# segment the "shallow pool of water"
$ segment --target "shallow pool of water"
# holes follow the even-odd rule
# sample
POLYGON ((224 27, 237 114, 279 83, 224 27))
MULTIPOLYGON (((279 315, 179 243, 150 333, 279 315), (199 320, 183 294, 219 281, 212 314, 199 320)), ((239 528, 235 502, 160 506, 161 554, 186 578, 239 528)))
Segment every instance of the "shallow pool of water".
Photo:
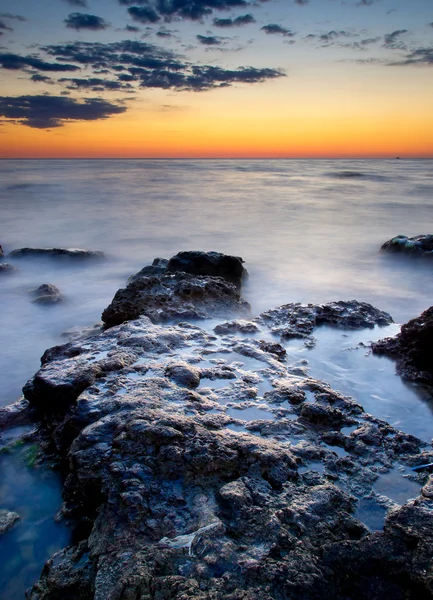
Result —
POLYGON ((70 542, 71 531, 64 522, 56 522, 55 516, 61 508, 62 500, 61 494, 62 484, 59 474, 48 467, 35 464, 36 448, 33 444, 21 442, 17 437, 23 432, 23 428, 17 428, 0 437, 1 448, 0 453, 0 508, 19 513, 20 519, 13 527, 1 537, 0 550, 0 600, 19 600, 24 597, 25 590, 34 583, 47 559, 70 542))

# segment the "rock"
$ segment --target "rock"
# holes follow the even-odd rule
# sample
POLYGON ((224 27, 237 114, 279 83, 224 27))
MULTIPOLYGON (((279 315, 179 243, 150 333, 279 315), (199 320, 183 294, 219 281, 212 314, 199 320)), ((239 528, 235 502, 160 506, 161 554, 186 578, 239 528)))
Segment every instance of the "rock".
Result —
POLYGON ((268 342, 261 340, 260 341, 260 347, 262 351, 267 352, 273 354, 277 356, 278 360, 283 361, 286 355, 286 350, 280 345, 282 344, 268 342))
POLYGON ((433 387, 433 305, 416 318, 403 325, 399 334, 393 338, 386 338, 372 344, 373 353, 390 356, 395 359, 398 373, 405 379, 419 383, 428 387, 433 387))
POLYGON ((15 512, 9 511, 5 509, 0 509, 0 535, 2 535, 11 529, 18 520, 20 520, 20 515, 15 512))
POLYGON ((29 293, 33 298, 32 302, 35 303, 48 305, 49 304, 55 304, 66 301, 64 297, 56 286, 52 284, 41 284, 38 288, 31 291, 29 293))
POLYGON ((24 258, 28 257, 49 258, 67 258, 79 260, 98 259, 106 258, 103 252, 99 251, 86 250, 77 248, 21 248, 13 251, 8 254, 8 258, 24 258))
POLYGON ((427 498, 429 499, 433 499, 433 476, 429 475, 427 482, 423 487, 421 491, 422 495, 427 498))
POLYGON ((137 273, 128 279, 128 284, 131 283, 144 276, 155 275, 160 275, 165 273, 169 261, 167 259, 159 258, 155 258, 151 266, 146 266, 137 273))
POLYGON ((18 270, 15 266, 8 263, 0 263, 0 274, 13 273, 18 271, 18 270))
POLYGON ((28 402, 22 398, 9 406, 0 407, 0 430, 7 429, 23 425, 26 425, 30 423, 30 416, 28 408, 28 402))
POLYGON ((184 386, 190 388, 195 388, 199 385, 200 381, 200 370, 191 366, 186 363, 178 363, 176 364, 170 364, 166 369, 166 373, 169 378, 174 381, 179 385, 184 386))
POLYGON ((260 331, 259 327, 252 321, 238 320, 219 324, 214 328, 215 333, 219 334, 240 333, 250 334, 254 334, 260 331))
POLYGON ((50 349, 43 356, 41 368, 23 389, 39 426, 64 465, 66 479, 63 492, 65 516, 86 522, 91 534, 51 558, 27 597, 31 600, 51 600, 69 597, 100 600, 126 600, 130 598, 177 600, 272 600, 276 598, 299 600, 362 598, 351 593, 365 592, 380 560, 380 541, 399 558, 385 557, 392 568, 393 589, 385 585, 386 574, 378 573, 379 588, 390 598, 409 598, 415 588, 419 598, 426 597, 430 582, 426 561, 432 552, 430 516, 421 530, 426 507, 421 503, 388 522, 382 539, 354 518, 356 498, 370 494, 379 469, 388 470, 397 464, 428 460, 417 454, 427 446, 418 440, 408 445, 396 429, 364 413, 357 403, 333 390, 327 384, 299 374, 256 338, 237 337, 231 332, 217 336, 190 323, 158 325, 145 317, 110 328, 98 335, 50 349), (339 430, 342 425, 358 423, 358 430, 345 437, 339 430), (273 390, 261 397, 256 386, 271 383, 273 390), (239 355, 255 358, 255 368, 239 360, 239 355), (305 402, 305 390, 314 391, 315 403, 305 402), (309 468, 310 461, 320 462, 323 474, 309 468), (333 450, 339 445, 348 455, 341 459, 333 450), (411 544, 410 524, 413 519, 416 545, 411 544))
POLYGON ((194 275, 220 277, 234 284, 239 288, 243 279, 247 276, 247 272, 243 265, 243 258, 232 256, 216 252, 188 251, 180 252, 169 260, 166 269, 167 273, 184 272, 194 275))
POLYGON ((111 303, 102 313, 102 319, 106 325, 111 326, 116 325, 128 320, 134 320, 141 316, 147 316, 155 323, 164 322, 175 319, 186 320, 202 319, 212 317, 222 317, 232 314, 249 314, 250 306, 241 296, 239 291, 234 284, 230 283, 219 277, 195 276, 181 272, 170 274, 144 276, 133 278, 126 288, 118 290, 111 303))
POLYGON ((321 305, 295 303, 284 305, 261 314, 256 321, 260 324, 265 324, 270 327, 272 332, 280 335, 282 339, 289 339, 295 337, 305 338, 310 337, 316 326, 326 325, 352 329, 389 325, 393 320, 389 314, 379 310, 368 303, 353 300, 333 302, 321 305))
POLYGON ((424 234, 412 237, 406 236, 401 234, 387 241, 381 246, 381 250, 394 253, 403 253, 409 256, 429 257, 433 257, 433 234, 424 234))

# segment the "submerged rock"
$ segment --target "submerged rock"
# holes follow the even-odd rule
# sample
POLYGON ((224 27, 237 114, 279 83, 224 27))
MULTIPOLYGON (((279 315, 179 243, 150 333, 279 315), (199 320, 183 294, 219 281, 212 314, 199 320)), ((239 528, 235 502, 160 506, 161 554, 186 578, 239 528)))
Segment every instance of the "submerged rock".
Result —
POLYGON ((393 338, 386 338, 372 344, 372 349, 374 353, 388 355, 396 360, 398 373, 404 378, 408 380, 420 383, 429 387, 433 387, 433 305, 416 318, 403 325, 399 334, 393 338))
POLYGON ((188 320, 249 314, 250 306, 240 295, 239 287, 245 271, 242 264, 242 259, 213 252, 182 252, 168 261, 158 258, 154 260, 153 265, 146 267, 129 279, 127 287, 118 291, 110 305, 102 312, 102 319, 106 325, 111 326, 146 315, 155 323, 177 319, 188 320))
POLYGON ((433 257, 433 234, 424 234, 412 237, 411 237, 401 234, 387 241, 381 246, 381 250, 396 253, 403 253, 412 256, 433 257))
POLYGON ((0 535, 4 534, 11 529, 18 520, 20 520, 20 515, 15 512, 9 511, 5 509, 0 509, 0 535))
POLYGON ((15 266, 8 263, 0 263, 0 274, 11 273, 17 272, 18 270, 15 266))
POLYGON ((14 250, 7 255, 10 258, 40 257, 59 258, 67 258, 83 260, 92 259, 101 259, 105 258, 104 252, 99 251, 87 250, 76 248, 29 248, 27 247, 14 250))
POLYGON ((33 303, 49 305, 50 304, 56 304, 65 301, 65 298, 61 293, 58 287, 52 284, 41 284, 38 288, 33 290, 29 292, 30 296, 34 299, 32 301, 33 303))

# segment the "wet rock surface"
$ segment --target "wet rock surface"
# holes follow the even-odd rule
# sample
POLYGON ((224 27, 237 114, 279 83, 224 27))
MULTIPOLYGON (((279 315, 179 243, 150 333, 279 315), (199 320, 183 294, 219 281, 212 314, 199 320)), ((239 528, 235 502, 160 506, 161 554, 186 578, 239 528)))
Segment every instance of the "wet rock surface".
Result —
POLYGON ((104 253, 100 251, 87 250, 76 248, 27 248, 22 248, 11 251, 7 256, 8 258, 19 259, 28 257, 30 258, 34 257, 49 258, 67 258, 79 260, 98 259, 104 259, 104 253))
POLYGON ((229 256, 214 252, 181 252, 169 260, 156 258, 152 264, 130 278, 127 287, 119 290, 111 303, 102 313, 102 319, 106 325, 111 326, 146 315, 155 323, 178 319, 192 320, 208 318, 212 316, 221 317, 233 315, 239 316, 249 314, 250 306, 241 296, 239 290, 242 278, 246 275, 241 258, 229 256))
POLYGON ((393 322, 392 317, 387 313, 378 309, 367 303, 352 300, 350 301, 340 301, 323 304, 311 304, 291 303, 262 313, 259 318, 253 320, 256 324, 268 326, 274 335, 279 335, 283 341, 295 337, 304 338, 310 338, 315 328, 321 325, 329 325, 342 328, 353 329, 372 328, 376 325, 384 326, 393 322))
POLYGON ((105 600, 131 599, 300 600, 363 598, 432 598, 433 588, 431 573, 433 510, 428 474, 411 472, 411 467, 433 461, 433 451, 427 444, 366 413, 358 403, 308 375, 308 370, 287 362, 281 344, 267 342, 273 332, 283 337, 288 328, 308 336, 323 321, 352 328, 390 322, 390 317, 367 304, 352 302, 316 306, 294 304, 270 311, 251 321, 255 327, 225 324, 211 332, 187 322, 162 325, 145 316, 113 327, 93 337, 75 340, 44 352, 41 369, 25 386, 24 393, 39 424, 42 440, 61 460, 68 475, 64 487, 64 515, 86 524, 81 541, 50 558, 28 598, 34 600, 66 598, 105 600), (388 513, 383 531, 371 531, 362 521, 360 506, 365 499, 388 513), (396 501, 391 491, 409 481, 413 501, 396 501))
POLYGON ((433 307, 430 307, 418 317, 403 325, 399 334, 393 338, 386 338, 372 344, 372 349, 374 353, 387 355, 395 359, 398 373, 407 380, 417 382, 430 388, 433 388, 433 307))
POLYGON ((401 234, 387 241, 381 246, 381 250, 393 253, 402 253, 409 256, 416 256, 429 258, 433 257, 433 234, 424 234, 412 237, 411 237, 401 234))
POLYGON ((28 292, 32 298, 32 302, 38 304, 50 305, 51 304, 57 304, 65 301, 65 297, 61 293, 58 287, 52 284, 42 284, 37 288, 28 292))
POLYGON ((243 279, 247 277, 247 272, 243 265, 244 262, 242 258, 223 254, 216 252, 187 251, 180 252, 169 260, 166 266, 166 272, 183 272, 195 275, 220 277, 240 287, 243 279))
POLYGON ((8 531, 14 526, 16 522, 20 520, 20 515, 15 512, 4 509, 0 509, 0 535, 2 535, 8 531))

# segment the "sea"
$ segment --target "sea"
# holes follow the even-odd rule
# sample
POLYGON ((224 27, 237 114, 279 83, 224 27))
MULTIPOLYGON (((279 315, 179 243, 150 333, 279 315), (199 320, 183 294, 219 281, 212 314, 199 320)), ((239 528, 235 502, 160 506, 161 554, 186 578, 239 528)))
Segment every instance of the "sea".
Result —
MULTIPOLYGON (((401 324, 414 317, 433 304, 433 260, 419 260, 380 252, 381 244, 398 234, 413 235, 433 232, 433 159, 324 160, 193 160, 85 159, 81 160, 0 160, 0 242, 5 253, 21 247, 72 247, 104 251, 107 260, 79 262, 27 258, 13 261, 20 271, 0 275, 0 407, 18 400, 23 385, 38 369, 44 349, 68 341, 65 332, 97 323, 118 288, 124 287, 127 278, 157 257, 168 258, 182 250, 213 250, 242 257, 250 275, 242 292, 256 314, 276 306, 292 302, 316 303, 353 299, 369 302, 392 315, 396 324, 386 328, 350 333, 323 328, 318 331, 316 348, 308 349, 298 343, 287 343, 288 359, 309 361, 312 376, 326 380, 335 388, 354 397, 371 413, 429 442, 433 433, 433 404, 422 390, 401 381, 390 359, 370 356, 367 342, 397 333, 401 324), (62 305, 44 306, 32 303, 28 292, 46 282, 56 285, 67 299, 62 305)), ((25 448, 10 455, 0 455, 0 507, 21 513, 21 522, 0 540, 0 562, 4 567, 0 580, 0 600, 23 598, 25 588, 34 582, 48 556, 66 544, 71 532, 53 519, 61 504, 61 483, 55 472, 29 466, 25 448)))

